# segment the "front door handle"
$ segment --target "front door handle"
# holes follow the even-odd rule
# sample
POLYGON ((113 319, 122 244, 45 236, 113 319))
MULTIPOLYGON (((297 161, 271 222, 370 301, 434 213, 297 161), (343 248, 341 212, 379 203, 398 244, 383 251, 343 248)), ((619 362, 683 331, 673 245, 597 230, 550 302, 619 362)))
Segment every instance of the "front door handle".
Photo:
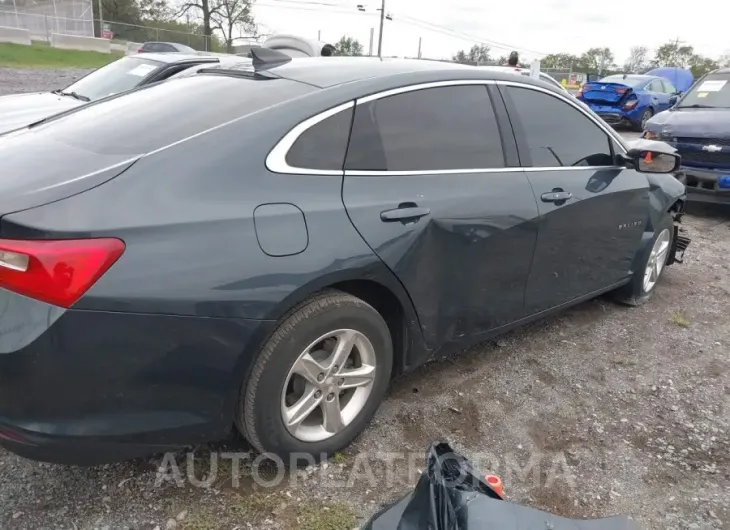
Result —
POLYGON ((394 222, 399 221, 404 222, 414 222, 421 218, 430 214, 430 208, 419 207, 414 203, 401 203, 398 208, 381 212, 380 217, 383 222, 394 222))
POLYGON ((571 192, 561 191, 554 191, 550 192, 541 194, 541 200, 544 202, 557 202, 566 201, 572 198, 573 196, 571 192))

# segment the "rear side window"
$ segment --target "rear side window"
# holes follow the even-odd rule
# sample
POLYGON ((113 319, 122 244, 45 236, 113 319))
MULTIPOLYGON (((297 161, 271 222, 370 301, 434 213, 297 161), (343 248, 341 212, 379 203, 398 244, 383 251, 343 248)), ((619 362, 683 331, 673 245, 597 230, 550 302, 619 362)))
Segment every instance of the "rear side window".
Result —
POLYGON ((343 170, 353 110, 349 108, 331 116, 309 128, 299 136, 286 155, 286 161, 289 166, 299 168, 326 170, 343 170))
POLYGON ((152 151, 229 121, 314 91, 314 87, 286 79, 256 80, 246 78, 201 74, 196 76, 172 80, 138 89, 119 97, 110 98, 82 106, 30 130, 41 141, 46 138, 100 154, 122 154, 135 155, 152 151))
POLYGON ((506 93, 513 104, 511 114, 516 113, 523 130, 532 162, 532 167, 591 166, 610 166, 614 164, 609 136, 597 125, 584 114, 569 104, 556 97, 534 90, 507 86, 506 93))
POLYGON ((424 89, 386 97, 356 106, 355 114, 345 168, 349 170, 390 171, 432 171, 505 167, 500 135, 493 108, 485 85, 467 85, 424 89))
POLYGON ((647 90, 653 92, 659 93, 663 93, 664 92, 664 88, 661 81, 659 80, 654 80, 647 86, 647 90))
POLYGON ((672 83, 667 80, 662 80, 662 83, 664 87, 664 92, 669 94, 673 94, 676 93, 676 89, 672 83))

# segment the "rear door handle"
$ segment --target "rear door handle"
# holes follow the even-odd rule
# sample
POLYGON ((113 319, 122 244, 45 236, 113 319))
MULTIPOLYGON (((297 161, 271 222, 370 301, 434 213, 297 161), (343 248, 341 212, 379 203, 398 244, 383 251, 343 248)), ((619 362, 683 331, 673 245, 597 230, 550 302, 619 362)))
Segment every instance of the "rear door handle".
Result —
POLYGON ((567 201, 573 197, 571 192, 559 191, 552 191, 554 192, 543 193, 541 196, 541 200, 544 202, 554 202, 567 201))
POLYGON ((402 221, 400 222, 416 221, 421 218, 430 214, 430 208, 420 207, 413 203, 401 203, 398 208, 381 212, 380 217, 383 222, 391 222, 402 221))

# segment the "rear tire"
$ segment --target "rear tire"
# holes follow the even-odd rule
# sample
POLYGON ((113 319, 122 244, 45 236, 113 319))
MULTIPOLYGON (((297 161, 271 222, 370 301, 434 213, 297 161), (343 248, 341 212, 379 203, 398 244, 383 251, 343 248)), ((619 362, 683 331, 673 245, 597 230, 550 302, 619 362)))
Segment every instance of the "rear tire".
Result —
POLYGON ((633 125, 634 131, 639 132, 643 132, 646 122, 652 117, 654 113, 653 113, 652 109, 648 108, 643 112, 639 121, 633 125))
POLYGON ((392 341, 388 326, 380 314, 363 300, 339 291, 329 290, 310 298, 285 315, 261 351, 242 390, 236 424, 240 432, 258 451, 279 457, 288 466, 292 454, 313 456, 316 461, 347 446, 364 430, 384 398, 390 379, 393 360, 392 341), (339 367, 338 346, 349 346, 351 353, 339 367), (362 374, 372 374, 372 380, 368 383, 362 374))
POLYGON ((647 302, 651 297, 660 278, 664 271, 671 249, 673 241, 674 225, 673 219, 668 216, 656 229, 650 242, 642 252, 641 264, 634 273, 630 282, 612 293, 614 300, 625 305, 640 306, 647 302), (654 274, 650 274, 650 266, 654 266, 654 274))

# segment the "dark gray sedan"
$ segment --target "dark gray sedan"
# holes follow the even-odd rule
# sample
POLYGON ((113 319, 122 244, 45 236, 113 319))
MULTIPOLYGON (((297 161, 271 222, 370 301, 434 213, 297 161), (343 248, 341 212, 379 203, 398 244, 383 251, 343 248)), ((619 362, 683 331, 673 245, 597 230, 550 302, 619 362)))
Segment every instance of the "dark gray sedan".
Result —
POLYGON ((332 57, 292 59, 274 50, 255 50, 252 64, 210 69, 99 101, 0 139, 0 444, 35 459, 81 464, 106 462, 225 437, 234 425, 257 449, 282 457, 329 454, 346 446, 366 427, 385 395, 390 379, 423 363, 604 293, 636 306, 649 300, 666 266, 678 261, 689 241, 678 229, 686 191, 672 174, 680 160, 665 143, 649 142, 630 147, 598 117, 559 89, 533 79, 441 62, 332 57))

